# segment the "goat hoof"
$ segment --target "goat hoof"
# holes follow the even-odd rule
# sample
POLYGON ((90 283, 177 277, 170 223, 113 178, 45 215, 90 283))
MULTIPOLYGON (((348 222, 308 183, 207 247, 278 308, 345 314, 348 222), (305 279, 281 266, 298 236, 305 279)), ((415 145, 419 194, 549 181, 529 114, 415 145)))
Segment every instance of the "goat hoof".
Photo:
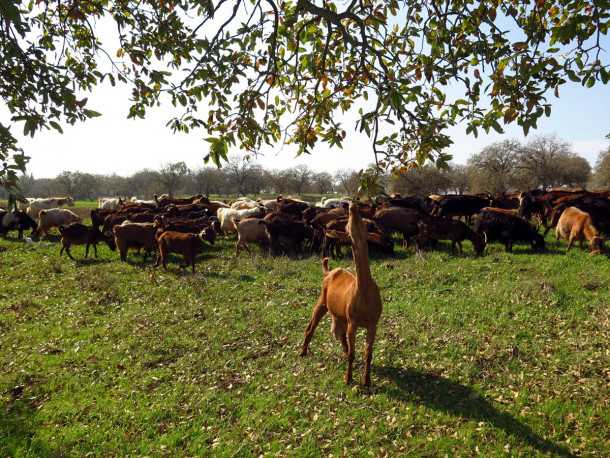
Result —
POLYGON ((303 350, 305 351, 301 351, 299 355, 301 357, 306 357, 307 355, 307 351, 303 350))

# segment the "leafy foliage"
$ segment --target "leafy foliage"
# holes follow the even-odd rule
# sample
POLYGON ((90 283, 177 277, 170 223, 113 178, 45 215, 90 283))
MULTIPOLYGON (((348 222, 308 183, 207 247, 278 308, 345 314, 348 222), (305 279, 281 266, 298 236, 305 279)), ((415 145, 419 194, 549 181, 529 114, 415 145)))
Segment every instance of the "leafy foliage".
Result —
MULTIPOLYGON (((340 146, 347 134, 338 114, 348 111, 359 112, 356 127, 370 136, 378 167, 399 166, 434 158, 440 166, 452 158, 440 152, 451 144, 446 128, 461 122, 474 136, 481 130, 502 132, 502 124, 517 122, 527 134, 541 116, 550 114, 549 90, 558 95, 560 86, 571 80, 589 87, 609 79, 608 67, 600 59, 600 36, 607 34, 610 17, 610 0, 542 0, 534 2, 399 0, 338 2, 259 0, 81 0, 77 2, 19 1, 2 2, 0 29, 0 95, 6 102, 14 122, 22 123, 25 136, 44 128, 62 130, 61 124, 99 116, 82 95, 103 81, 128 83, 133 87, 130 118, 143 118, 149 109, 167 98, 184 112, 167 123, 173 130, 185 132, 202 127, 210 144, 207 158, 217 164, 226 159, 230 146, 255 152, 264 144, 272 144, 282 140, 299 146, 299 153, 307 153, 320 142, 340 146), (114 50, 101 41, 99 22, 112 21, 120 47, 114 50)), ((6 176, 8 164, 0 172, 6 176)))

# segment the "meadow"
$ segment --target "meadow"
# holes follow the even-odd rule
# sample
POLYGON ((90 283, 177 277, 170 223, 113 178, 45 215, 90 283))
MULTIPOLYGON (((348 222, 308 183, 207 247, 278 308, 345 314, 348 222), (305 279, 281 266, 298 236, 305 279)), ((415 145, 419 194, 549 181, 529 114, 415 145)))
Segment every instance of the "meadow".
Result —
MULTIPOLYGON (((344 362, 339 345, 329 333, 330 319, 324 318, 313 339, 308 358, 297 355, 322 280, 320 261, 316 256, 303 259, 271 258, 258 254, 234 257, 234 240, 222 238, 200 258, 195 276, 173 264, 166 272, 132 253, 128 263, 119 263, 118 254, 100 245, 100 258, 83 260, 84 247, 71 250, 78 261, 60 258, 57 240, 30 243, 0 238, 0 456, 406 456, 610 456, 610 272, 608 255, 592 256, 577 248, 565 255, 565 242, 558 244, 549 236, 547 254, 533 254, 527 246, 516 246, 512 255, 495 243, 478 259, 467 241, 464 256, 451 255, 448 244, 419 256, 399 246, 394 257, 372 257, 371 270, 382 290, 384 308, 373 359, 372 388, 369 393, 358 385, 362 367, 363 333, 358 335, 354 386, 343 385, 344 362)), ((331 262, 331 267, 352 265, 350 256, 331 262)))

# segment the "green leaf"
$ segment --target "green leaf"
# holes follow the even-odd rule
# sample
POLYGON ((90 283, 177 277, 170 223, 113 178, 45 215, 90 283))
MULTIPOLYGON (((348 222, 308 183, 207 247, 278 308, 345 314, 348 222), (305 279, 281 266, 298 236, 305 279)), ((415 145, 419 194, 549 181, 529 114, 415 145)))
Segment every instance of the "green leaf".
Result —
POLYGON ((21 23, 21 18, 19 10, 15 4, 12 0, 2 0, 0 3, 0 12, 2 16, 6 18, 10 21, 16 23, 21 23))
POLYGON ((492 123, 492 127, 493 127, 495 131, 501 134, 505 133, 504 132, 503 128, 501 126, 498 122, 494 120, 492 123))
POLYGON ((99 117, 103 115, 102 114, 96 111, 88 109, 84 109, 83 111, 85 115, 89 118, 99 117))
POLYGON ((204 140, 211 144, 209 154, 203 159, 207 162, 211 159, 218 168, 222 167, 221 166, 221 160, 228 161, 228 145, 225 139, 221 138, 209 137, 204 140))
POLYGON ((56 130, 62 134, 63 134, 63 130, 59 124, 55 121, 49 121, 49 124, 56 130))

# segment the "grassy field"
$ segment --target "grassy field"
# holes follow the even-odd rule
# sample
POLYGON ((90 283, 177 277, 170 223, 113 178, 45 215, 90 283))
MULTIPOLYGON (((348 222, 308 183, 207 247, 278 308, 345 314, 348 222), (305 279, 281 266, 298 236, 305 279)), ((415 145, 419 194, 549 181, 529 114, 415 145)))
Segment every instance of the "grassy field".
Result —
MULTIPOLYGON (((610 273, 608 256, 593 257, 577 248, 565 256, 565 245, 551 242, 548 254, 533 254, 524 246, 507 255, 499 245, 490 246, 485 257, 474 258, 469 245, 464 256, 451 256, 447 244, 421 258, 400 248, 395 257, 372 259, 372 271, 382 290, 384 309, 373 361, 373 387, 371 393, 342 384, 344 366, 339 345, 330 334, 328 317, 320 324, 306 359, 296 355, 322 280, 319 258, 299 260, 245 256, 235 259, 232 240, 222 240, 199 261, 197 275, 186 274, 173 264, 168 272, 154 269, 132 253, 128 264, 118 262, 118 255, 100 246, 100 258, 73 262, 60 256, 57 242, 27 244, 11 239, 0 243, 0 456, 424 456, 610 456, 610 273)), ((363 335, 358 335, 356 377, 361 376, 363 335)), ((72 254, 81 259, 85 249, 75 246, 72 254)), ((330 264, 350 266, 348 258, 330 264)))

